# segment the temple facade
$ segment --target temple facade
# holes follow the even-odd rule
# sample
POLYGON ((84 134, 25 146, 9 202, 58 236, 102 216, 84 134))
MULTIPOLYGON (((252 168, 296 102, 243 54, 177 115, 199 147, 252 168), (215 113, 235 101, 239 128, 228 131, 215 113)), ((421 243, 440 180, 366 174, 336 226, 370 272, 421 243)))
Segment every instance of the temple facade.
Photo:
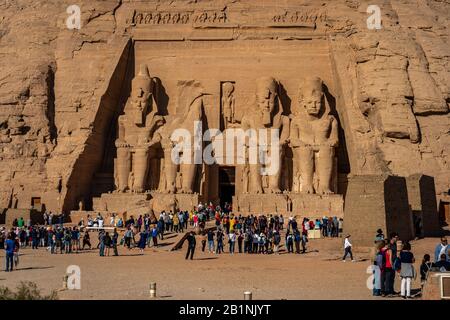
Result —
POLYGON ((218 204, 231 203, 236 214, 276 213, 310 218, 326 216, 344 217, 346 231, 351 232, 355 243, 380 227, 386 234, 396 230, 406 239, 413 237, 415 222, 421 221, 423 234, 436 234, 438 229, 438 210, 447 220, 450 203, 450 167, 448 42, 444 3, 437 1, 385 1, 380 5, 382 28, 369 28, 367 6, 360 1, 264 1, 264 7, 255 1, 215 1, 94 0, 81 2, 80 29, 67 29, 68 14, 57 5, 38 15, 26 14, 11 7, 5 9, 5 30, 0 47, 6 50, 13 42, 18 55, 0 61, 9 76, 0 85, 0 148, 1 152, 0 217, 20 215, 29 210, 63 212, 69 216, 92 212, 140 214, 150 211, 191 209, 200 202, 218 204), (43 26, 31 34, 19 27, 30 19, 43 26), (24 48, 18 38, 28 39, 24 48))

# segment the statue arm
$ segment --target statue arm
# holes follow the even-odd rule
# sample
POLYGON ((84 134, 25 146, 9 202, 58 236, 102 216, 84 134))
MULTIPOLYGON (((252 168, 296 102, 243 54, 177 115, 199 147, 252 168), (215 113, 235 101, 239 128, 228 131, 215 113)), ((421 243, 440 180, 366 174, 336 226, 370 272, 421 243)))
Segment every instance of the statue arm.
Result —
POLYGON ((231 105, 232 115, 233 119, 235 116, 235 99, 236 98, 232 97, 232 101, 231 105))
POLYGON ((291 116, 289 116, 290 123, 289 138, 289 146, 292 147, 298 147, 300 142, 299 143, 298 130, 298 126, 296 123, 291 114, 291 116))
POLYGON ((329 140, 329 142, 332 147, 337 147, 339 142, 338 135, 338 124, 336 119, 332 116, 331 117, 331 130, 329 140))
POLYGON ((282 131, 280 137, 280 144, 283 145, 289 142, 290 134, 290 121, 288 117, 284 116, 282 116, 282 131))

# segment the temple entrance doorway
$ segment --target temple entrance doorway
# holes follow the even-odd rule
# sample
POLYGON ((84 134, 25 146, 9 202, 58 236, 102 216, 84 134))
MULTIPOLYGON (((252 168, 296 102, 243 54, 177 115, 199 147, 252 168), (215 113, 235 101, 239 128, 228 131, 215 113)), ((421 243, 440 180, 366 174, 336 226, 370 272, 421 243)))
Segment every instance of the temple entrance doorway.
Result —
POLYGON ((235 194, 235 167, 231 166, 220 166, 219 169, 219 190, 220 204, 222 207, 225 203, 232 204, 232 198, 235 194))

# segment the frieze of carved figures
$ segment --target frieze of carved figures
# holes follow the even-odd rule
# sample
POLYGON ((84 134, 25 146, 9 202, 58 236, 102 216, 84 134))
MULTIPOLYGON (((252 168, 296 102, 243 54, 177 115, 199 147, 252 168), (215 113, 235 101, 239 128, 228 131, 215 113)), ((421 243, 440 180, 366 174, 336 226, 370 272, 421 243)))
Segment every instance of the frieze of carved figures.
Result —
POLYGON ((131 191, 140 193, 145 191, 146 185, 146 180, 149 172, 149 149, 161 141, 159 130, 164 124, 164 118, 158 114, 158 109, 154 94, 155 94, 157 82, 150 77, 148 68, 145 64, 140 66, 138 75, 132 81, 132 89, 130 97, 125 108, 125 114, 118 117, 118 135, 115 143, 117 150, 117 156, 115 166, 115 184, 119 192, 131 191))
POLYGON ((333 193, 330 186, 333 172, 335 153, 335 149, 338 144, 338 127, 337 120, 329 112, 326 108, 325 99, 322 80, 317 77, 305 79, 299 88, 298 99, 297 104, 294 105, 291 117, 290 144, 293 150, 294 156, 294 180, 295 191, 298 191, 298 186, 302 185, 300 192, 307 193, 329 194, 333 193), (314 187, 314 174, 316 174, 318 182, 317 191, 314 187))
POLYGON ((197 12, 195 11, 172 12, 166 11, 144 12, 135 12, 131 21, 133 25, 152 25, 172 25, 194 23, 199 24, 212 23, 210 24, 219 23, 226 23, 228 20, 227 14, 225 10, 205 10, 197 12))
MULTIPOLYGON (((268 137, 267 149, 267 156, 272 157, 278 157, 279 169, 275 173, 271 174, 267 177, 267 184, 266 193, 281 193, 280 186, 280 179, 282 168, 282 160, 284 156, 283 152, 289 136, 289 117, 282 115, 283 110, 278 95, 278 83, 273 77, 263 77, 256 80, 256 89, 255 102, 252 108, 249 108, 248 113, 244 115, 241 123, 244 130, 253 129, 278 129, 280 133, 279 144, 280 146, 278 155, 270 155, 271 145, 270 137, 268 137)), ((258 160, 257 164, 249 164, 249 193, 264 193, 263 184, 263 180, 261 174, 261 166, 258 160)))

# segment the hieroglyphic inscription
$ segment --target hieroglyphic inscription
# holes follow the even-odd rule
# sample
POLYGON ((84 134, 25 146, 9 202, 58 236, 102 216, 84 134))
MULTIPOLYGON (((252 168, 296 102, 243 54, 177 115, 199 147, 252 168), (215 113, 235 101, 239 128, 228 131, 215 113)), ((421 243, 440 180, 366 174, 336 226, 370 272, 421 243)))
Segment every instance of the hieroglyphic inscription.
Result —
POLYGON ((308 23, 325 22, 327 19, 327 12, 318 10, 307 10, 303 11, 286 11, 282 14, 272 16, 272 22, 279 23, 308 23))

